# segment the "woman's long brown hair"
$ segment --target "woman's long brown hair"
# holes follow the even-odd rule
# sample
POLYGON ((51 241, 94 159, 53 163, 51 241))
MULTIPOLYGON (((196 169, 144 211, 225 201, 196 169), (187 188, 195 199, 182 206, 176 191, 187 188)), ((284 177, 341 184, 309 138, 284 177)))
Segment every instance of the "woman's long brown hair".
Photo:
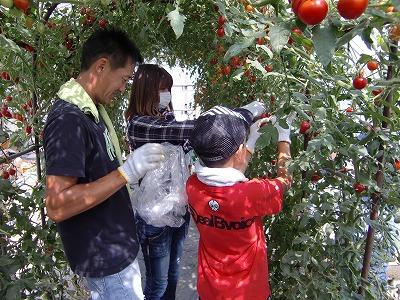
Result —
POLYGON ((144 115, 153 116, 158 116, 159 114, 158 110, 159 100, 159 91, 167 88, 170 92, 173 84, 173 78, 166 70, 154 64, 141 64, 138 68, 134 76, 128 107, 125 113, 126 120, 129 120, 133 115, 146 116, 144 115))

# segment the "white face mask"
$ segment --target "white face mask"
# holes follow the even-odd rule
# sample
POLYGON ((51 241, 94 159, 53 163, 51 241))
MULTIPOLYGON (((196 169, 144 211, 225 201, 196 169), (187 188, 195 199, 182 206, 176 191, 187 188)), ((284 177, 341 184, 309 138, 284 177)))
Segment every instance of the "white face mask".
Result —
POLYGON ((159 109, 165 109, 171 101, 171 93, 169 92, 160 92, 159 96, 160 98, 159 109))

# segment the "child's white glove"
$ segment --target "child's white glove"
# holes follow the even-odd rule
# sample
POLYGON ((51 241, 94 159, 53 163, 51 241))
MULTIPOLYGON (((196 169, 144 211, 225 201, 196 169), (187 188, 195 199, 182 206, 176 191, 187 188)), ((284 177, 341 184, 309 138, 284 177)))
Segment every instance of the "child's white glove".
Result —
POLYGON ((267 122, 270 121, 271 117, 267 117, 267 118, 260 119, 253 123, 250 127, 250 131, 246 145, 247 150, 252 154, 254 153, 256 143, 258 139, 261 135, 262 134, 258 132, 259 128, 267 122))
POLYGON ((291 143, 290 136, 291 124, 293 121, 296 115, 295 113, 290 113, 286 119, 286 122, 288 126, 288 128, 284 128, 280 126, 278 120, 277 122, 276 116, 272 116, 271 119, 271 121, 274 127, 277 129, 278 133, 278 142, 288 142, 289 144, 291 143))
POLYGON ((239 108, 245 109, 251 112, 254 118, 260 117, 266 110, 265 104, 264 103, 257 100, 239 108))
POLYGON ((157 168, 164 159, 164 152, 163 148, 161 144, 151 143, 147 143, 137 149, 127 157, 126 161, 118 168, 119 171, 129 184, 135 184, 145 175, 147 171, 157 168))

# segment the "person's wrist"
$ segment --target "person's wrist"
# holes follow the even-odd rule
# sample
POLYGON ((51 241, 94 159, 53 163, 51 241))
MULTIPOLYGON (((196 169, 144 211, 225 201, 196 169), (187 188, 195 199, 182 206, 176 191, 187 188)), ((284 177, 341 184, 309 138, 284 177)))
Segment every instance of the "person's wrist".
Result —
POLYGON ((121 166, 117 168, 118 173, 121 178, 127 182, 125 183, 129 183, 129 179, 125 172, 126 171, 124 171, 122 166, 121 166))
POLYGON ((254 153, 254 147, 253 147, 250 145, 246 144, 245 149, 246 147, 247 152, 249 152, 252 156, 254 153))

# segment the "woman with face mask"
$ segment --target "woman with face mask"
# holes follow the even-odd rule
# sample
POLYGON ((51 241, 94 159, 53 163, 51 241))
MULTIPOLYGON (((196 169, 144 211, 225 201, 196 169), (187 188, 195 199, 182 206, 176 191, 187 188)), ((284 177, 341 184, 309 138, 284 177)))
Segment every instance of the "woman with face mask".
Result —
MULTIPOLYGON (((134 75, 129 104, 125 116, 127 123, 127 131, 130 147, 132 151, 147 143, 162 143, 167 142, 174 145, 182 146, 185 152, 189 150, 188 141, 193 131, 196 120, 188 120, 180 122, 176 121, 173 114, 171 99, 171 90, 173 83, 172 77, 165 69, 153 64, 141 64, 134 75)), ((180 227, 159 227, 148 224, 137 214, 137 230, 146 266, 146 278, 144 294, 146 300, 157 300, 161 299, 174 300, 179 273, 179 264, 182 253, 184 240, 187 234, 190 217, 188 211, 183 217, 185 221, 180 227)), ((253 102, 241 108, 234 109, 236 115, 241 115, 243 119, 253 119, 259 117, 265 110, 263 104, 257 101, 253 102)), ((224 107, 218 106, 206 113, 224 112, 224 107)))
MULTIPOLYGON (((174 145, 182 146, 187 151, 187 142, 192 132, 195 121, 191 120, 180 122, 176 121, 173 112, 171 98, 171 90, 173 83, 172 77, 165 69, 153 64, 141 64, 134 76, 129 104, 125 115, 128 126, 127 132, 130 146, 132 151, 146 143, 159 143, 168 142, 174 145)), ((179 227, 172 227, 168 226, 160 227, 148 224, 138 213, 136 222, 138 235, 146 266, 146 278, 144 294, 146 300, 165 299, 175 299, 175 295, 179 272, 179 264, 182 253, 184 240, 187 234, 190 216, 187 211, 182 217, 185 222, 179 227)))

